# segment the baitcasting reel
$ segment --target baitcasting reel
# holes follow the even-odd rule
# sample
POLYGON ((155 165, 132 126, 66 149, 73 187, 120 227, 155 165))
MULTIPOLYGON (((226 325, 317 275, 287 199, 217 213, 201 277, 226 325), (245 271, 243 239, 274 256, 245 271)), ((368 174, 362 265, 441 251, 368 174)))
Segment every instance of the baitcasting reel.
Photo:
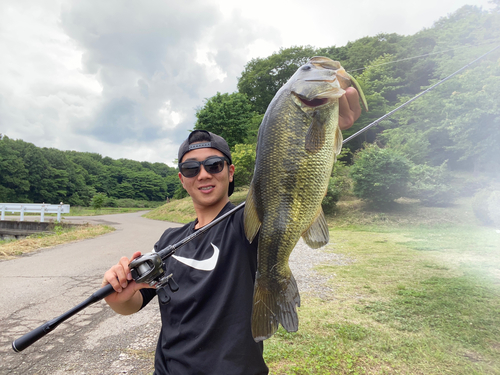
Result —
POLYGON ((145 254, 131 261, 129 266, 133 279, 138 283, 145 283, 155 287, 159 299, 162 304, 166 304, 170 302, 171 298, 167 291, 167 285, 171 292, 176 292, 179 288, 177 284, 173 278, 173 274, 165 275, 165 271, 163 267, 163 261, 159 253, 151 252, 152 253, 145 254))

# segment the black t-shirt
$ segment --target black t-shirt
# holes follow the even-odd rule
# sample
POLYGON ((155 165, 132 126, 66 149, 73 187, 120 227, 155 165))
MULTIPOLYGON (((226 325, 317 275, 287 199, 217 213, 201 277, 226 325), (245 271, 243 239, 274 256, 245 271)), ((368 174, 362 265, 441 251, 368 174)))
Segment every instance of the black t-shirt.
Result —
MULTIPOLYGON (((200 236, 178 249, 174 255, 165 261, 166 273, 172 274, 179 287, 177 293, 170 293, 172 300, 166 305, 160 304, 162 325, 155 356, 155 375, 174 374, 186 375, 191 374, 267 374, 268 370, 262 356, 264 344, 254 342, 251 332, 251 319, 254 282, 257 265, 257 240, 250 244, 246 239, 243 226, 243 210, 241 209, 200 236)), ((155 246, 156 252, 194 233, 195 221, 180 228, 172 228, 165 231, 155 246)), ((141 289, 145 306, 155 295, 155 289, 141 289)), ((235 207, 229 202, 219 214, 219 216, 235 207)))

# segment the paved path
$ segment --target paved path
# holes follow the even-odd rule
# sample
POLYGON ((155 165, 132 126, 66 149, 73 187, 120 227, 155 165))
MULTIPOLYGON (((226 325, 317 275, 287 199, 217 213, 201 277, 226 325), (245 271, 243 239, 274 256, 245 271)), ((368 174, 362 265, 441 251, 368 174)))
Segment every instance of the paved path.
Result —
POLYGON ((166 228, 177 224, 146 219, 141 217, 142 213, 109 215, 83 218, 79 217, 65 218, 68 223, 85 221, 110 225, 117 229, 113 232, 96 238, 54 247, 0 263, 0 374, 144 374, 151 374, 152 353, 160 325, 157 305, 154 301, 140 313, 125 317, 114 314, 101 300, 71 318, 21 353, 14 353, 11 347, 12 341, 44 323, 60 315, 84 300, 100 287, 103 273, 123 255, 129 256, 135 251, 150 252, 155 242, 166 228))

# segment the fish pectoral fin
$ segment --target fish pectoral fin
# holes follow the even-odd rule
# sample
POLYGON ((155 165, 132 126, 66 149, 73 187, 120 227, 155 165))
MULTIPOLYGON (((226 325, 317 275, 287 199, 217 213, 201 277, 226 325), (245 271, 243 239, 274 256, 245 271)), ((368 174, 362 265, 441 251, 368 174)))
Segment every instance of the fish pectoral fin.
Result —
POLYGON ((244 229, 247 240, 251 243, 260 229, 261 223, 260 219, 259 219, 256 207, 254 200, 253 188, 251 186, 247 195, 244 212, 244 229))
POLYGON ((326 129, 325 124, 321 122, 319 112, 314 112, 312 116, 312 120, 306 135, 305 141, 305 145, 306 151, 312 153, 316 153, 322 148, 325 143, 326 135, 326 129))
POLYGON ((318 214, 316 218, 312 223, 308 229, 302 234, 303 239, 308 246, 314 249, 321 247, 325 245, 329 242, 329 232, 328 227, 322 208, 320 207, 318 214))

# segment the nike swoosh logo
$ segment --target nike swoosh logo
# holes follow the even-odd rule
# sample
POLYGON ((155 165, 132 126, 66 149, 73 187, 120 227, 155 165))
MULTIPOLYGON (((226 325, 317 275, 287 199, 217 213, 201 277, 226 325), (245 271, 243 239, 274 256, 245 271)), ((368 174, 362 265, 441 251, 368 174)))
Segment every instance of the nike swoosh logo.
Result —
POLYGON ((211 244, 213 248, 214 252, 211 258, 204 260, 200 260, 192 259, 174 255, 171 256, 178 261, 188 266, 198 270, 206 271, 210 271, 214 270, 218 260, 219 255, 219 251, 218 247, 213 244, 211 244))

